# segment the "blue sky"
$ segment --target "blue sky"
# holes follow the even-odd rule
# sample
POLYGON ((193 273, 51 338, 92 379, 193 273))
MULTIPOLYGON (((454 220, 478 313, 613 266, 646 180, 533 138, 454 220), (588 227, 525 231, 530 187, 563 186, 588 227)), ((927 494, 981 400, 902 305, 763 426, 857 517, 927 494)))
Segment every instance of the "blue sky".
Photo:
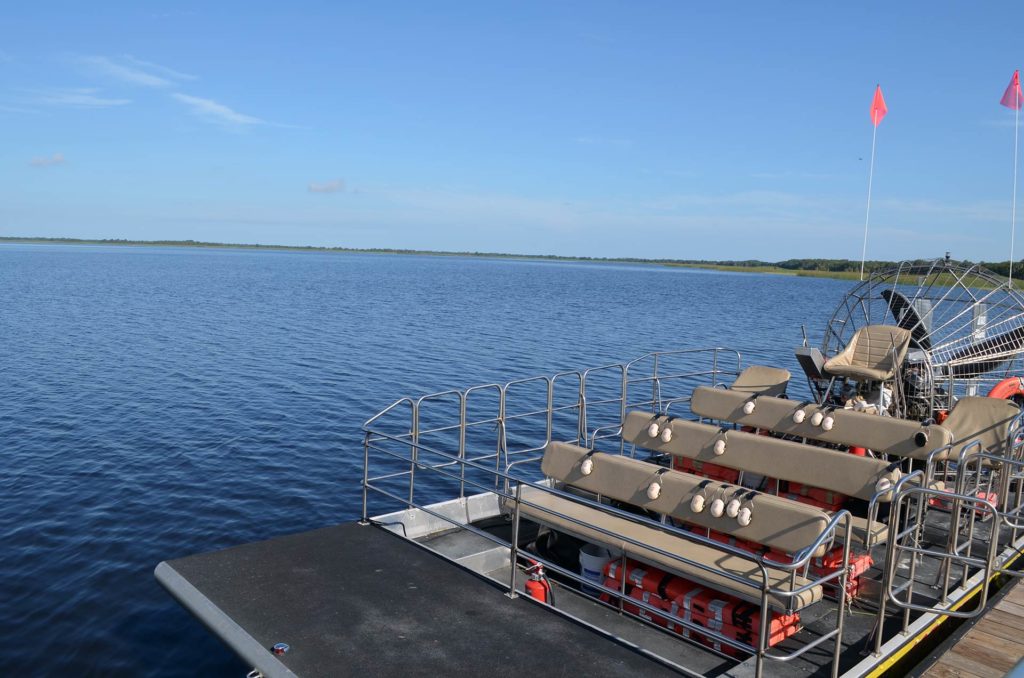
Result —
MULTIPOLYGON (((1019 3, 694 3, 690 2, 96 3, 18 3, 4 9, 0 35, 0 235, 162 239, 709 259, 860 256, 871 134, 868 110, 876 81, 882 84, 890 111, 880 128, 868 258, 932 256, 951 250, 956 257, 994 260, 1008 257, 1014 114, 997 104, 1014 69, 1024 64, 1024 11, 1019 3)), ((1024 232, 1015 254, 1024 255, 1024 232)))

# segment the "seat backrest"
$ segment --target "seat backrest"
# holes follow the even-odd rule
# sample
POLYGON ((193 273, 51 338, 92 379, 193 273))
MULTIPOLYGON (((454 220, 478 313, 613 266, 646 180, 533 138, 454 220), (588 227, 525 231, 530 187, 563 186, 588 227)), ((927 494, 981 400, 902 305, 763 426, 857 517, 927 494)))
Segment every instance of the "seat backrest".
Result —
POLYGON ((1005 456, 1009 450, 1010 427, 1013 421, 1021 412, 1020 408, 1011 401, 998 398, 978 397, 962 397, 957 402, 942 425, 951 430, 954 437, 954 446, 948 458, 956 459, 964 448, 979 439, 985 451, 996 455, 1005 456))
MULTIPOLYGON (((880 481, 887 480, 890 487, 901 477, 900 469, 887 462, 796 442, 734 430, 724 430, 712 425, 661 416, 656 417, 660 429, 670 428, 673 433, 669 442, 663 442, 659 436, 650 437, 647 430, 655 416, 648 412, 634 411, 628 413, 623 428, 623 439, 645 449, 723 466, 764 476, 824 489, 865 500, 873 498, 880 481), (715 442, 724 440, 724 452, 719 455, 715 453, 715 442)), ((884 502, 891 498, 888 493, 880 497, 884 502)))
MULTIPOLYGON (((796 553, 808 547, 824 532, 830 517, 815 507, 734 485, 712 481, 696 476, 663 468, 647 462, 618 455, 594 452, 569 443, 553 442, 547 446, 541 468, 547 476, 572 486, 635 506, 788 553, 796 553), (710 506, 717 497, 727 502, 734 498, 740 500, 742 507, 750 509, 751 521, 746 527, 726 514, 716 517, 710 512, 710 506), (705 506, 701 512, 693 511, 692 502, 695 495, 703 495, 705 506), (660 493, 655 500, 648 497, 648 490, 653 482, 660 484, 660 493), (588 457, 593 462, 590 474, 583 474, 581 465, 588 457)), ((826 551, 831 541, 827 539, 813 554, 818 557, 826 551)))
POLYGON ((953 442, 953 433, 943 425, 931 424, 925 425, 912 421, 851 410, 823 408, 815 404, 765 396, 756 396, 753 411, 744 413, 744 406, 753 396, 725 389, 698 386, 694 391, 690 404, 691 411, 696 415, 717 421, 734 423, 819 441, 868 448, 877 453, 909 458, 924 459, 933 451, 953 442), (803 419, 798 424, 793 418, 798 409, 803 411, 803 419), (827 417, 831 417, 831 428, 827 431, 823 426, 827 417), (816 412, 823 416, 818 424, 814 424, 816 412))
POLYGON ((735 391, 767 395, 778 396, 785 394, 791 376, 788 370, 764 366, 752 365, 743 370, 729 388, 735 391))
POLYGON ((894 354, 896 366, 902 362, 908 349, 912 335, 910 331, 892 325, 868 325, 857 330, 843 351, 826 364, 826 370, 833 361, 840 363, 877 370, 891 374, 894 369, 894 354))

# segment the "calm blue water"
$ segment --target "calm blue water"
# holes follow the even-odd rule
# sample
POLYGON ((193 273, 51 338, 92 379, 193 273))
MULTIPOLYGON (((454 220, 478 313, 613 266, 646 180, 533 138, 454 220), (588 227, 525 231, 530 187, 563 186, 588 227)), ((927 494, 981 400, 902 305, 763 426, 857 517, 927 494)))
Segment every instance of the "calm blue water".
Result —
POLYGON ((805 323, 815 340, 848 284, 840 281, 691 271, 652 267, 419 257, 149 248, 0 245, 0 461, 0 661, 5 675, 244 675, 245 668, 162 590, 151 574, 158 561, 349 520, 358 514, 362 421, 399 396, 625 360, 651 350, 718 345, 741 349, 747 362, 781 364, 797 371, 790 349, 801 341, 800 324, 805 323))

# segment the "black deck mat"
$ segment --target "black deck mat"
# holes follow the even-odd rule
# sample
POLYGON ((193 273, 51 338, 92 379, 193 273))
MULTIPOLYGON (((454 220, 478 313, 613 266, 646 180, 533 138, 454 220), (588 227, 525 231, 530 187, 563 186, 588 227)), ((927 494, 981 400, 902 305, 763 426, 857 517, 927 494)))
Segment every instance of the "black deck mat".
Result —
POLYGON ((555 675, 578 676, 643 676, 679 675, 665 666, 523 599, 510 600, 494 585, 378 527, 351 523, 167 562, 170 567, 265 648, 284 641, 292 649, 279 660, 299 676, 436 676, 455 672, 489 676, 555 675))

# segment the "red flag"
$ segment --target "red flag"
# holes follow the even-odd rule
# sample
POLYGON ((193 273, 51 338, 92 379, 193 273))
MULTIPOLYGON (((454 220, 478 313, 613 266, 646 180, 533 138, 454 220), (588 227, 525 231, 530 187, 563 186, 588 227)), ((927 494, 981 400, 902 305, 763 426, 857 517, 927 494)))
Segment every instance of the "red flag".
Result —
POLYGON ((871 117, 873 124, 877 127, 887 113, 888 110, 883 97, 880 85, 877 85, 871 108, 871 117))
POLYGON ((1015 70, 1011 80, 999 104, 1015 110, 1020 110, 1024 104, 1024 93, 1021 88, 1019 70, 1015 70))

